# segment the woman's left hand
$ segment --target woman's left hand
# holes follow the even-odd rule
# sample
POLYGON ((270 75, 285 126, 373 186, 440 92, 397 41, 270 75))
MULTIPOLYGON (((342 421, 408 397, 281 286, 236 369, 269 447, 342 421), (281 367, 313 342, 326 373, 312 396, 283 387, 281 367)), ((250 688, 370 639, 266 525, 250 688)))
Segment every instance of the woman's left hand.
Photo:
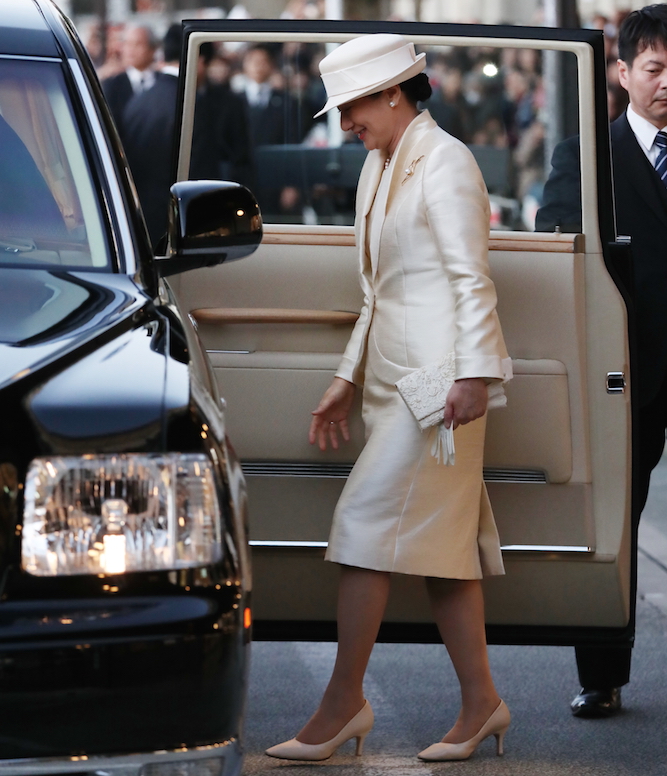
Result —
POLYGON ((444 417, 444 424, 447 429, 453 424, 453 428, 466 424, 483 416, 487 407, 488 395, 486 383, 482 378, 467 378, 455 381, 447 396, 444 417))

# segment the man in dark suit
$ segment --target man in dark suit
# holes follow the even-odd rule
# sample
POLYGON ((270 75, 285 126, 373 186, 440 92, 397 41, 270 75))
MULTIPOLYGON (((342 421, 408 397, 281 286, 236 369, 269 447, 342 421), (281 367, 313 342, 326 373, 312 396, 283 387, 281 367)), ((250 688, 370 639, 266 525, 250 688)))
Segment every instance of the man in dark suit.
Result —
POLYGON ((247 104, 251 142, 252 146, 299 143, 313 124, 312 118, 301 105, 282 89, 276 88, 272 82, 277 73, 273 50, 269 46, 258 44, 248 49, 243 59, 243 69, 245 80, 243 95, 247 104))
POLYGON ((175 76, 158 72, 153 86, 146 92, 133 96, 125 107, 122 116, 122 140, 152 242, 154 246, 166 231, 167 227, 169 200, 169 190, 172 183, 172 164, 178 80, 175 76))
MULTIPOLYGON (((173 182, 173 162, 179 62, 182 43, 182 26, 176 23, 168 29, 162 44, 164 63, 160 71, 156 72, 154 86, 133 96, 123 109, 121 121, 123 143, 153 245, 157 245, 167 229, 170 186, 173 182)), ((197 65, 197 92, 189 179, 221 179, 246 183, 250 175, 250 151, 245 113, 241 98, 225 86, 211 84, 206 75, 213 53, 212 43, 203 43, 197 65)))
POLYGON ((252 187, 252 163, 249 131, 246 110, 242 97, 232 91, 228 84, 213 84, 208 77, 208 67, 214 56, 212 43, 203 43, 200 48, 197 77, 197 92, 190 166, 190 179, 217 179, 234 181, 252 187))
POLYGON ((102 81, 102 88, 117 126, 122 135, 122 115, 126 106, 133 96, 149 89, 153 86, 155 79, 153 64, 158 42, 151 28, 143 25, 134 25, 125 30, 122 47, 123 60, 126 70, 102 81))
POLYGON ((154 74, 154 81, 151 87, 133 94, 122 110, 119 125, 124 148, 136 187, 152 243, 154 247, 167 230, 169 199, 169 190, 172 183, 172 163, 178 83, 178 66, 182 36, 180 25, 175 25, 168 30, 163 42, 164 64, 162 70, 154 74))
MULTIPOLYGON (((619 80, 631 99, 627 111, 611 124, 611 138, 617 225, 617 234, 631 236, 634 262, 634 296, 637 332, 637 378, 632 386, 639 391, 638 435, 639 445, 638 470, 633 477, 633 508, 635 537, 638 526, 638 517, 646 501, 651 472, 662 456, 667 425, 667 5, 660 3, 632 12, 624 21, 619 32, 619 80)), ((620 687, 629 681, 632 643, 612 648, 576 647, 576 657, 582 689, 571 704, 573 714, 582 717, 609 716, 621 708, 620 687)), ((536 218, 536 229, 547 232, 557 226, 563 231, 581 231, 581 211, 578 138, 570 138, 556 147, 552 160, 553 170, 545 187, 544 203, 536 218)))
POLYGON ((312 113, 308 109, 308 103, 274 84, 282 79, 282 74, 278 71, 273 47, 267 45, 257 44, 248 49, 243 58, 244 85, 241 94, 247 114, 251 148, 253 153, 253 174, 249 186, 254 192, 266 218, 281 220, 286 210, 294 206, 287 204, 289 200, 300 200, 300 193, 295 187, 276 185, 275 171, 271 167, 266 158, 257 153, 257 149, 286 144, 299 144, 313 125, 312 113))

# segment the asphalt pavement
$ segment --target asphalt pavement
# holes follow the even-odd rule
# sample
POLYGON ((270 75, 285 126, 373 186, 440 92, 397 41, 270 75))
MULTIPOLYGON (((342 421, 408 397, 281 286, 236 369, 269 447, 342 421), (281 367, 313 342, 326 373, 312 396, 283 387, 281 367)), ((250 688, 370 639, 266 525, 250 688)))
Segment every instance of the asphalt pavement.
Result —
POLYGON ((363 757, 355 758, 353 741, 345 745, 329 760, 322 763, 291 763, 263 756, 264 748, 293 736, 314 710, 333 665, 336 645, 313 643, 254 643, 246 728, 246 756, 244 776, 301 776, 314 771, 332 776, 423 776, 448 772, 482 776, 667 776, 667 457, 653 473, 649 501, 643 515, 640 532, 637 626, 631 683, 623 691, 623 710, 612 719, 584 720, 571 717, 568 704, 578 688, 573 649, 556 647, 492 646, 488 649, 497 686, 514 716, 505 741, 505 756, 496 757, 494 738, 487 739, 468 761, 430 764, 417 760, 416 753, 441 737, 455 719, 459 702, 455 677, 443 646, 377 644, 371 658, 365 688, 375 713, 375 727, 367 739, 363 757))

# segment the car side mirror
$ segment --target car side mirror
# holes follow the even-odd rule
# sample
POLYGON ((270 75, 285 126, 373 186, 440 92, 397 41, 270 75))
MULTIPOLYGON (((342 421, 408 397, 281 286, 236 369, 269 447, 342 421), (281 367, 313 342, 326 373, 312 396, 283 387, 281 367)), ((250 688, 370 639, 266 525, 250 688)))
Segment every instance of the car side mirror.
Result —
POLYGON ((234 182, 198 180, 177 182, 171 187, 169 221, 167 236, 167 251, 165 256, 156 257, 156 264, 159 275, 163 277, 189 270, 210 266, 242 258, 254 252, 262 239, 262 220, 258 204, 254 196, 246 187, 234 182))

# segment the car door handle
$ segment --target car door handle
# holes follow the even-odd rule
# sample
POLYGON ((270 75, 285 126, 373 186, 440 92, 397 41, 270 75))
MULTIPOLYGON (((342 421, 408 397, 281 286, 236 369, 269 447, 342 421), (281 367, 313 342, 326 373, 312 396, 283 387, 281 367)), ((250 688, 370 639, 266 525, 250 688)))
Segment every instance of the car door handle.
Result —
POLYGON ((608 394, 623 394, 625 391, 626 384, 624 372, 608 372, 606 379, 606 390, 608 394))

